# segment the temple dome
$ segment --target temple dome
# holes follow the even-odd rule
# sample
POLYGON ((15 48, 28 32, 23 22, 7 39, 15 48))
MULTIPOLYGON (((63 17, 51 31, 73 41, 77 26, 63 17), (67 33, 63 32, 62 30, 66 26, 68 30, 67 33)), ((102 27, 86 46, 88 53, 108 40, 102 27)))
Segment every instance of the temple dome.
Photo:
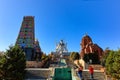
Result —
POLYGON ((88 44, 92 44, 93 43, 91 37, 87 35, 85 35, 82 39, 81 44, 82 49, 83 48, 88 44))

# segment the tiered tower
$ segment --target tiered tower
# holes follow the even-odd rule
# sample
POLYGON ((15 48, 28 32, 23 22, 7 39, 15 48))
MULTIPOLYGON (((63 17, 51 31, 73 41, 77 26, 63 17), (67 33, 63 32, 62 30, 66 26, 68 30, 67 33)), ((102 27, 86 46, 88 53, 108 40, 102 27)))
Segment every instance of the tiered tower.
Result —
POLYGON ((35 34, 34 30, 35 32, 34 27, 34 16, 25 16, 23 19, 20 31, 17 39, 16 44, 18 45, 25 51, 26 55, 26 59, 29 60, 34 60, 34 58, 36 54, 34 53, 36 53, 35 44, 35 34))

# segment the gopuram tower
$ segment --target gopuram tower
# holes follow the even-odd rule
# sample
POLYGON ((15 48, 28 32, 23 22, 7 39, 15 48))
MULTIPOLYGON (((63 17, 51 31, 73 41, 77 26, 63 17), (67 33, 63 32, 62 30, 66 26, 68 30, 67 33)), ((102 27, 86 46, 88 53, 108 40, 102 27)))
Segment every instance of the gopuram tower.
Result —
POLYGON ((18 37, 16 43, 18 45, 25 51, 26 56, 26 60, 35 60, 37 54, 38 56, 38 53, 40 57, 41 54, 41 49, 37 49, 40 48, 39 45, 38 41, 35 41, 35 37, 34 22, 34 16, 24 16, 21 26, 18 37))

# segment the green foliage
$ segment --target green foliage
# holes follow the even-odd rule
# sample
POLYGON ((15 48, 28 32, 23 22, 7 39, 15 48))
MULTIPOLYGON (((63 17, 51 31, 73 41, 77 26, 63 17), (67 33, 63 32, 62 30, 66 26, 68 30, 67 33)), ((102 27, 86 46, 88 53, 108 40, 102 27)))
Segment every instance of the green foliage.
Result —
POLYGON ((80 58, 80 56, 78 52, 72 52, 70 55, 70 59, 74 61, 75 60, 79 60, 80 58))
POLYGON ((4 53, 0 51, 0 59, 2 57, 4 53))
POLYGON ((107 74, 112 75, 113 69, 114 57, 115 52, 114 51, 110 51, 110 52, 106 60, 106 65, 105 63, 106 69, 107 74))
POLYGON ((108 49, 110 48, 106 48, 106 50, 105 50, 103 55, 101 59, 101 65, 105 67, 106 60, 111 50, 108 49))
POLYGON ((120 50, 116 51, 110 51, 110 52, 106 60, 106 70, 107 74, 112 76, 113 78, 120 79, 120 50))
POLYGON ((50 64, 51 61, 52 55, 49 55, 43 54, 42 57, 42 61, 44 66, 42 67, 47 68, 51 65, 50 64))
POLYGON ((75 52, 71 52, 70 55, 70 60, 73 60, 73 54, 75 54, 75 52))
POLYGON ((7 50, 5 54, 2 58, 1 60, 0 58, 0 79, 9 80, 23 80, 24 78, 25 72, 24 68, 25 70, 26 64, 26 60, 25 55, 22 49, 21 49, 17 46, 11 46, 9 50, 7 50))
POLYGON ((43 60, 47 60, 48 58, 49 57, 45 54, 43 54, 41 59, 43 60))

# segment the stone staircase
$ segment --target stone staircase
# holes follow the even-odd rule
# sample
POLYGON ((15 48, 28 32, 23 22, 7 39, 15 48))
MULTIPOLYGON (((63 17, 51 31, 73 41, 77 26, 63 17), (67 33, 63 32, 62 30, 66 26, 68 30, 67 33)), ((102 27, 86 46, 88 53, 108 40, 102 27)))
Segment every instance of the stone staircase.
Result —
POLYGON ((30 69, 26 69, 26 73, 25 80, 47 80, 49 77, 50 79, 51 71, 50 69, 45 69, 41 68, 43 69, 37 68, 28 68, 30 69))
MULTIPOLYGON (((97 70, 96 71, 95 69, 94 73, 93 77, 94 75, 94 80, 105 80, 105 76, 104 73, 97 70)), ((84 80, 90 80, 90 76, 88 70, 84 70, 86 71, 83 71, 83 74, 84 80)))

